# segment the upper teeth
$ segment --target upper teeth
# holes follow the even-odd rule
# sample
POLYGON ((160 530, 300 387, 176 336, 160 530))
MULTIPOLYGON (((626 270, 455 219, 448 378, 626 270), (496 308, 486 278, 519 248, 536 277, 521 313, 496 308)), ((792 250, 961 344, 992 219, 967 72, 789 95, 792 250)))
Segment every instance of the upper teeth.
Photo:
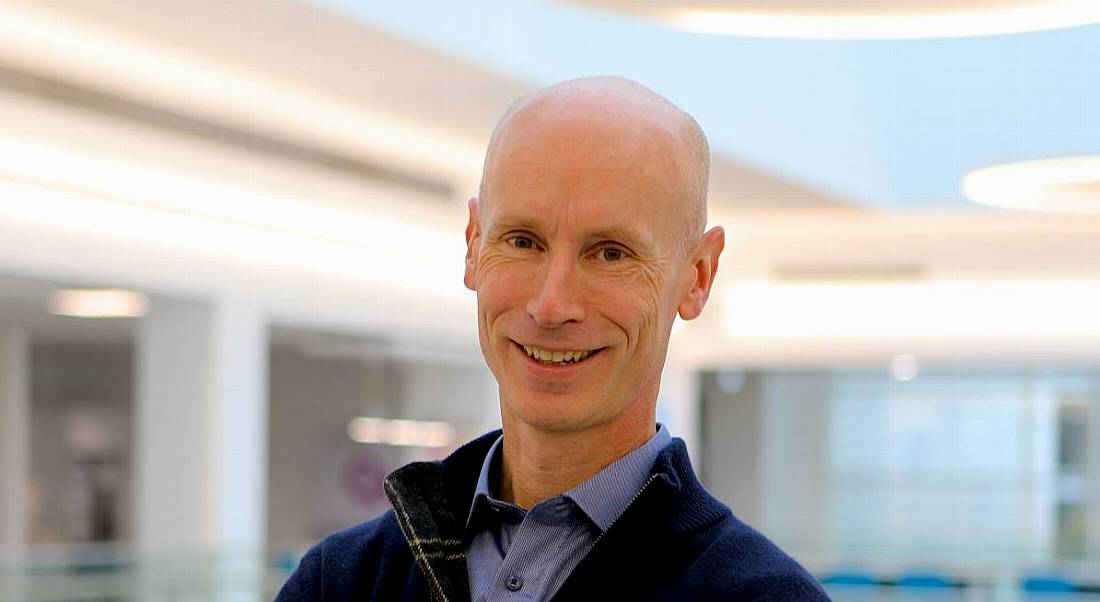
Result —
POLYGON ((553 362, 557 363, 583 360, 593 353, 589 350, 579 351, 552 351, 531 346, 525 345, 523 347, 525 351, 530 357, 546 362, 553 362))

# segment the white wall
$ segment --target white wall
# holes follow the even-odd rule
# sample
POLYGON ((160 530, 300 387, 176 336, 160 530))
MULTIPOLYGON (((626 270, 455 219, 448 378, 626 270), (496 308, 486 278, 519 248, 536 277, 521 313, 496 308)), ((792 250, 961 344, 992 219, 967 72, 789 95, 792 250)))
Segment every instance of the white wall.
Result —
POLYGON ((113 516, 118 530, 115 539, 126 540, 132 536, 131 504, 132 404, 131 386, 132 354, 128 343, 109 344, 41 344, 33 346, 32 365, 31 449, 29 525, 28 536, 30 544, 65 543, 87 539, 86 509, 88 503, 85 476, 79 467, 79 462, 97 459, 113 464, 110 472, 118 487, 113 516))
POLYGON ((356 416, 398 417, 446 421, 458 426, 458 443, 499 425, 495 384, 480 361, 451 364, 409 358, 384 360, 381 355, 332 357, 312 356, 293 347, 277 346, 271 354, 270 392, 271 398, 270 426, 268 551, 275 554, 300 552, 329 532, 362 522, 390 509, 380 484, 386 474, 409 461, 440 458, 454 448, 422 449, 356 444, 347 436, 347 423, 356 416))

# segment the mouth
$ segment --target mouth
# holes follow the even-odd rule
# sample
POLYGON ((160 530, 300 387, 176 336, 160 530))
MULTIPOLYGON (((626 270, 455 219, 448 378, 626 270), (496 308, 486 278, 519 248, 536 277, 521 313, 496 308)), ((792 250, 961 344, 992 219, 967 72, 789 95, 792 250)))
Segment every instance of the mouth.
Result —
POLYGON ((603 351, 605 347, 593 349, 561 350, 552 350, 535 346, 515 343, 531 360, 547 366, 569 366, 584 362, 603 351))

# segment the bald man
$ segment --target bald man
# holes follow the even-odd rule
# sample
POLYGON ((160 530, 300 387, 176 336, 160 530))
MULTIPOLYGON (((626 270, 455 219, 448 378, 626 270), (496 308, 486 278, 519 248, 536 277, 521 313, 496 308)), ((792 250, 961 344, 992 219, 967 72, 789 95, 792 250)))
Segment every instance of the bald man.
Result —
POLYGON ((502 428, 465 445, 441 462, 415 462, 386 477, 385 488, 394 510, 370 522, 330 536, 310 551, 279 594, 278 601, 333 600, 540 601, 544 600, 811 601, 828 599, 815 580, 767 539, 738 520, 696 480, 683 442, 654 420, 660 380, 674 320, 697 318, 706 304, 725 242, 721 227, 705 230, 709 152, 705 135, 690 116, 653 91, 623 78, 595 77, 561 83, 519 100, 502 117, 489 143, 478 196, 470 200, 464 283, 476 293, 480 347, 498 383, 502 428))

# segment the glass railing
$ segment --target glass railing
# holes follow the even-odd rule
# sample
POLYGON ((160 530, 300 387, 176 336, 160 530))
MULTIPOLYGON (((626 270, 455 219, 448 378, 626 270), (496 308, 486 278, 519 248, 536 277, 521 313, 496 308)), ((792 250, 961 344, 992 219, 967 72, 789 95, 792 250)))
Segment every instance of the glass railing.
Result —
MULTIPOLYGON (((0 568, 0 602, 264 602, 272 600, 294 567, 286 554, 274 562, 251 553, 139 555, 125 548, 110 546, 64 546, 31 553, 25 562, 0 568)), ((1100 573, 1084 564, 1049 567, 1009 566, 930 571, 896 565, 860 569, 857 564, 843 569, 811 564, 836 602, 892 602, 930 600, 948 602, 1100 602, 1100 573)))

